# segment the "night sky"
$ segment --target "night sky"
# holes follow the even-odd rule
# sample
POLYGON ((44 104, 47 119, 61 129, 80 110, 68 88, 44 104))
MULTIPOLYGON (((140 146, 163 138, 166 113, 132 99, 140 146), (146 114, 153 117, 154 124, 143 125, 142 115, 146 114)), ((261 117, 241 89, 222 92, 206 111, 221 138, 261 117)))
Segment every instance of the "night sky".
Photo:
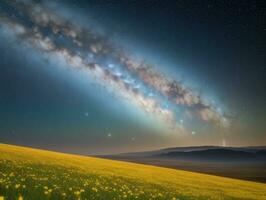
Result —
POLYGON ((14 1, 2 0, 0 6, 0 142, 82 154, 100 154, 148 150, 176 146, 207 145, 239 146, 266 145, 266 5, 263 1, 112 1, 42 1, 20 0, 14 1))

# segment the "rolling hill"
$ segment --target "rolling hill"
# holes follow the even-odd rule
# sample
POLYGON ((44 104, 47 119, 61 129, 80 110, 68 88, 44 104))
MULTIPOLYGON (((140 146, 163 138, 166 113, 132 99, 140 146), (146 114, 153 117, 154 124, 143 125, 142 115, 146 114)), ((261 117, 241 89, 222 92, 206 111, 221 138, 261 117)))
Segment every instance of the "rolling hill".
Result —
POLYGON ((230 147, 208 146, 197 146, 195 147, 179 147, 169 148, 151 151, 127 153, 112 155, 103 155, 99 157, 130 162, 146 164, 184 170, 209 174, 254 181, 266 183, 266 147, 230 147))
POLYGON ((179 170, 165 168, 105 159, 67 154, 10 145, 0 144, 0 196, 10 200, 17 199, 74 199, 97 199, 101 200, 118 199, 162 199, 173 200, 200 199, 204 200, 211 199, 257 199, 261 200, 266 199, 266 184, 207 175, 179 170))

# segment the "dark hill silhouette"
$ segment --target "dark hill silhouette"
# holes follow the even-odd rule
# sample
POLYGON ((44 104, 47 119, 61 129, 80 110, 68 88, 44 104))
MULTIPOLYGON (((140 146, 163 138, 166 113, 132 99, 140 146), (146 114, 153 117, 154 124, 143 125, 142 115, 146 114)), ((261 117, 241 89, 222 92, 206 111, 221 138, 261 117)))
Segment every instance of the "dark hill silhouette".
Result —
POLYGON ((244 151, 240 150, 236 150, 220 148, 216 148, 211 149, 193 151, 173 151, 165 153, 158 154, 157 156, 167 157, 176 158, 174 159, 192 160, 213 161, 218 161, 222 162, 229 161, 248 161, 246 160, 255 161, 261 161, 265 160, 266 162, 266 150, 262 150, 255 152, 244 151))

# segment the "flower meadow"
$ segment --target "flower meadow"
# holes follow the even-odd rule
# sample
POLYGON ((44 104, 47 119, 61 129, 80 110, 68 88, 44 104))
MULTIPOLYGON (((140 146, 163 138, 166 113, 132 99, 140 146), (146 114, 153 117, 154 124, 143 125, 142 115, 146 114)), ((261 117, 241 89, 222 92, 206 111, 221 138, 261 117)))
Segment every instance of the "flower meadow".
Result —
POLYGON ((97 158, 58 153, 8 145, 0 144, 0 200, 32 200, 52 199, 83 200, 95 200, 144 199, 151 200, 155 199, 168 200, 221 199, 266 199, 266 184, 231 179, 182 171, 150 166, 129 163, 97 158))

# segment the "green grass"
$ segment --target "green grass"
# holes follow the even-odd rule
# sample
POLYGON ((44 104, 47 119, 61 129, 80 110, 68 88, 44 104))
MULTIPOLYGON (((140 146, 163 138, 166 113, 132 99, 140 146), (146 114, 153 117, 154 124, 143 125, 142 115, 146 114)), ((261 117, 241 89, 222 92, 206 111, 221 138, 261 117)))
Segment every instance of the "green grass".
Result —
POLYGON ((170 200, 179 199, 181 200, 192 199, 257 199, 261 200, 266 199, 266 184, 238 180, 207 175, 183 171, 130 163, 110 160, 66 154, 8 145, 0 144, 0 198, 13 200, 18 199, 22 200, 60 199, 104 200, 119 199, 165 199, 170 200))

